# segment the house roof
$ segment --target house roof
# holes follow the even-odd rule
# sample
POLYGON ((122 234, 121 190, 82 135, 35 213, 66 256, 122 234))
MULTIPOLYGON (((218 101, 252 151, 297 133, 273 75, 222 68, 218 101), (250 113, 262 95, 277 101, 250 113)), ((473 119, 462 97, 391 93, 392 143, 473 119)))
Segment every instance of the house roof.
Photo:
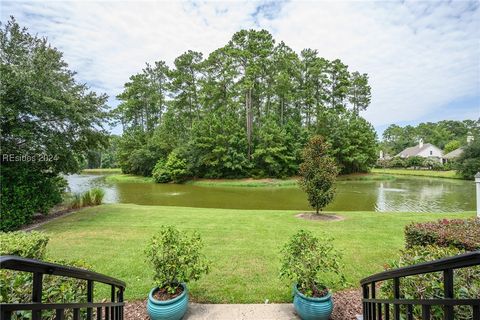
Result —
POLYGON ((459 157, 463 152, 463 147, 460 147, 450 152, 445 155, 444 156, 445 159, 450 159, 459 157))
POLYGON ((419 145, 418 145, 411 147, 405 149, 396 155, 398 157, 406 157, 415 156, 419 154, 422 151, 430 147, 436 148, 437 149, 441 151, 439 148, 434 145, 429 143, 425 143, 420 149, 419 145))

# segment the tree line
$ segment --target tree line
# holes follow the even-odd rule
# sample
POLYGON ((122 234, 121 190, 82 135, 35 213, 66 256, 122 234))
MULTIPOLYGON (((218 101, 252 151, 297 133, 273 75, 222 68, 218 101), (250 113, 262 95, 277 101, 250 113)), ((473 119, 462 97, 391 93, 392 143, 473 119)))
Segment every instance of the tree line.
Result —
POLYGON ((390 125, 383 133, 383 139, 381 147, 383 150, 393 156, 397 154, 406 148, 417 144, 421 137, 425 143, 430 143, 438 147, 447 153, 467 144, 467 136, 471 135, 476 140, 480 139, 480 118, 476 120, 465 120, 461 121, 449 120, 445 120, 434 123, 433 122, 421 123, 416 126, 409 125, 402 127, 395 124, 390 125))
POLYGON ((112 114, 123 127, 123 133, 116 143, 118 163, 125 173, 150 175, 155 167, 158 176, 167 181, 172 178, 170 171, 177 170, 174 176, 217 177, 279 177, 297 174, 303 146, 313 134, 321 134, 331 146, 331 152, 343 173, 366 171, 376 162, 376 135, 373 126, 359 115, 370 105, 371 93, 367 75, 351 70, 340 59, 330 61, 319 56, 317 50, 305 49, 298 54, 283 42, 277 43, 269 32, 264 30, 241 30, 224 46, 215 50, 205 57, 199 52, 189 50, 175 59, 171 68, 163 60, 148 65, 139 73, 131 76, 118 98, 121 102, 112 114))

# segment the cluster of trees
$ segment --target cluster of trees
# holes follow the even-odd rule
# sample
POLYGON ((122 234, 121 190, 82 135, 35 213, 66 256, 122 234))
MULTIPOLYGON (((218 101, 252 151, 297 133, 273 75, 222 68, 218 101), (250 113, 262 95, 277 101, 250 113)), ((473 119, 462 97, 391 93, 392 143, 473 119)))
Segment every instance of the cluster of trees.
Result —
POLYGON ((416 145, 421 137, 426 143, 430 143, 442 149, 447 153, 457 148, 466 144, 467 136, 470 135, 474 136, 477 141, 480 137, 480 119, 477 120, 466 120, 462 121, 446 120, 434 123, 430 122, 425 123, 421 123, 417 126, 412 126, 408 125, 404 127, 398 125, 392 124, 384 131, 383 136, 382 149, 390 155, 396 155, 404 149, 416 145))
POLYGON ((331 146, 331 153, 344 173, 368 170, 376 161, 376 135, 371 125, 358 114, 370 104, 370 88, 367 75, 351 71, 339 60, 329 61, 318 56, 317 50, 303 49, 299 55, 283 42, 277 43, 267 31, 243 30, 234 34, 229 43, 204 57, 200 52, 188 51, 176 58, 172 68, 162 61, 156 62, 130 78, 118 98, 121 102, 114 112, 115 117, 123 126, 123 134, 118 143, 117 161, 124 172, 145 175, 155 174, 157 181, 182 180, 185 176, 212 177, 269 176, 278 177, 297 174, 303 146, 313 134, 321 134, 331 146))
POLYGON ((45 39, 30 35, 26 29, 22 29, 13 18, 0 29, 0 106, 1 110, 0 119, 1 124, 0 133, 1 154, 0 162, 1 208, 0 231, 12 230, 31 221, 33 214, 38 212, 47 213, 50 208, 61 201, 66 184, 60 175, 78 172, 85 154, 88 150, 101 149, 107 145, 107 132, 102 128, 108 114, 105 95, 98 95, 74 80, 74 73, 69 70, 62 58, 62 53, 49 45, 45 39))

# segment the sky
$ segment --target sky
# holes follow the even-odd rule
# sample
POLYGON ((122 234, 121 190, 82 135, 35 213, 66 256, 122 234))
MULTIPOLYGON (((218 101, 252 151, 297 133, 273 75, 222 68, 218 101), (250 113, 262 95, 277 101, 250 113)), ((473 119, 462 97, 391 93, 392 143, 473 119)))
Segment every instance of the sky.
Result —
MULTIPOLYGON (((215 49, 225 45, 235 32, 242 29, 267 29, 278 42, 283 41, 298 52, 304 48, 316 49, 323 58, 332 59, 339 58, 353 70, 368 74, 372 88, 372 103, 362 115, 373 124, 379 135, 392 123, 403 125, 430 121, 476 119, 480 118, 480 1, 401 1, 366 2, 362 1, 251 1, 201 2, 123 1, 1 1, 0 20, 4 23, 12 15, 32 33, 49 38, 50 43, 64 53, 64 58, 71 69, 77 71, 77 80, 88 84, 93 90, 110 95, 109 104, 114 107, 118 102, 115 98, 131 75, 141 71, 147 62, 162 60, 171 65, 176 57, 189 49, 202 52, 205 56, 215 49)), ((118 134, 119 127, 112 130, 118 134)))

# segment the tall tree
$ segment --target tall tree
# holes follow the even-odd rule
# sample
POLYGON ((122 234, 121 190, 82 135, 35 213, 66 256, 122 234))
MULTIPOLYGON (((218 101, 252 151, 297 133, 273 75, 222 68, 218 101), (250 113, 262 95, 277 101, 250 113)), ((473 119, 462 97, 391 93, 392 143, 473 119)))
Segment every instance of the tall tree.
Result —
POLYGON ((76 173, 89 150, 100 149, 106 145, 107 135, 103 127, 107 117, 106 107, 107 96, 90 91, 86 85, 77 82, 74 77, 75 73, 69 69, 60 52, 49 44, 46 39, 30 35, 25 28, 21 28, 12 17, 0 30, 0 123, 0 142, 2 150, 0 179, 1 189, 1 230, 10 230, 30 221, 34 212, 47 212, 58 201, 65 185, 61 183, 60 174, 76 173))
POLYGON ((351 74, 350 82, 350 86, 348 94, 348 98, 351 105, 354 113, 358 115, 360 111, 366 110, 370 104, 371 98, 371 89, 368 83, 368 74, 361 74, 356 71, 351 74))

